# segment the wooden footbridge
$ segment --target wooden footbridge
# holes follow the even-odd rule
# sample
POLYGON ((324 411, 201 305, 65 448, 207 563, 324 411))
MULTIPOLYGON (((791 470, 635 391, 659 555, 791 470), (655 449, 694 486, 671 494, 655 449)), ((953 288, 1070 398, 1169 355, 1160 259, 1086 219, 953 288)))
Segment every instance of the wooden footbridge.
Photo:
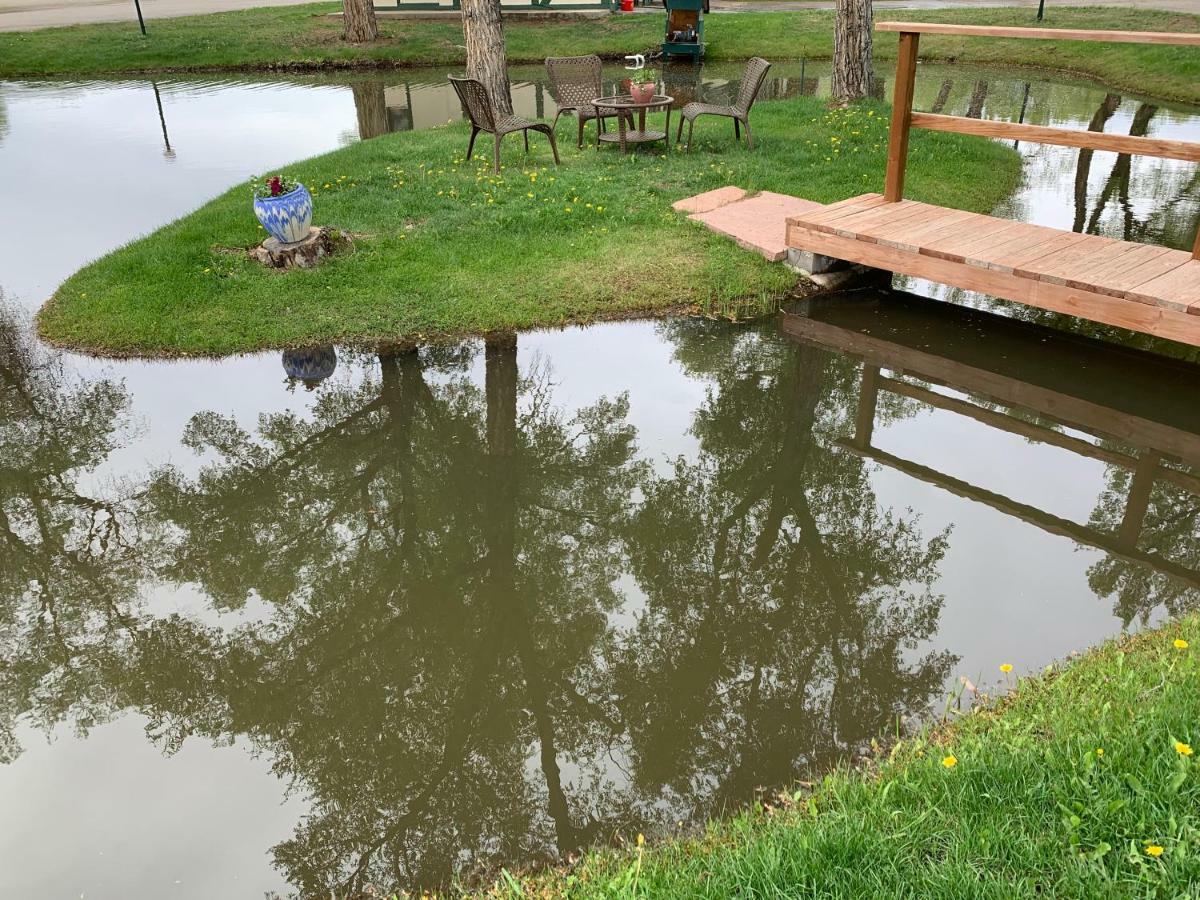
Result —
POLYGON ((909 132, 914 127, 957 133, 1200 162, 1200 143, 1101 133, 917 112, 911 110, 920 34, 1158 44, 1200 47, 1200 34, 1073 30, 882 22, 876 30, 899 32, 900 42, 884 194, 866 194, 787 219, 787 246, 929 280, 1200 347, 1200 233, 1192 253, 995 218, 903 199, 909 132))

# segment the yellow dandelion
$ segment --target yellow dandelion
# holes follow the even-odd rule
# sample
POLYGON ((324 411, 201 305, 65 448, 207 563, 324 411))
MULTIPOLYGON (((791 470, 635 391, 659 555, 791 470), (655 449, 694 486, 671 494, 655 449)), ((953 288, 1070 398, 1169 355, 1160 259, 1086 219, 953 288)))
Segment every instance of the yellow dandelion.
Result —
POLYGON ((1145 847, 1145 853, 1148 855, 1156 858, 1161 856, 1164 851, 1164 849, 1161 845, 1151 844, 1145 847))
POLYGON ((1013 665, 1009 663, 1004 663, 999 666, 1000 671, 1006 674, 1012 672, 1013 668, 1013 665))
POLYGON ((1103 757, 1105 752, 1104 748, 1100 747, 1095 749, 1095 755, 1098 757, 1103 757))
POLYGON ((636 841, 638 846, 640 847, 644 845, 645 841, 644 835, 638 832, 636 841))
POLYGON ((1174 745, 1176 752, 1182 756, 1189 756, 1193 755, 1193 748, 1187 743, 1176 741, 1174 745))
POLYGON ((941 762, 944 767, 948 769, 953 768, 958 762, 957 758, 953 755, 948 755, 943 758, 941 762))
POLYGON ((1176 638, 1173 642, 1174 647, 1180 650, 1184 650, 1189 648, 1189 643, 1187 640, 1180 638, 1176 638))

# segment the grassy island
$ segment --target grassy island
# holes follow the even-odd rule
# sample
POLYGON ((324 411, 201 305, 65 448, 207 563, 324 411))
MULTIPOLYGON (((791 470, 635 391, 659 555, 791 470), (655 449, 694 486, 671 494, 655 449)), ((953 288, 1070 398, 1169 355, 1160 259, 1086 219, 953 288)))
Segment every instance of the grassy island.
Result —
MULTIPOLYGON (((333 342, 357 344, 434 338, 690 309, 719 314, 749 308, 760 313, 795 284, 795 276, 672 212, 672 201, 726 184, 791 193, 826 203, 881 188, 887 149, 887 107, 872 102, 834 111, 810 97, 760 103, 754 111, 755 151, 735 144, 726 123, 700 123, 692 153, 641 152, 623 157, 615 147, 575 149, 573 119, 559 123, 561 166, 554 167, 546 139, 531 135, 531 154, 524 158, 519 136, 506 139, 501 176, 491 175, 490 145, 466 161, 467 128, 461 125, 378 137, 285 168, 315 193, 316 223, 336 226, 354 235, 354 248, 312 270, 268 271, 242 253, 264 237, 252 214, 249 186, 237 186, 199 210, 109 254, 67 279, 39 316, 41 334, 55 344, 110 355, 196 355, 333 342)), ((1020 177, 1020 159, 1013 149, 985 140, 933 133, 913 135, 908 195, 942 205, 985 211, 1010 192, 1020 177)))
POLYGON ((592 852, 568 872, 549 872, 525 881, 509 876, 491 890, 489 897, 585 898, 870 897, 971 898, 1192 896, 1200 879, 1200 757, 1192 752, 1200 745, 1200 617, 1194 613, 1159 630, 1111 642, 1041 676, 1021 679, 1012 692, 945 727, 900 742, 861 771, 835 773, 810 790, 781 794, 695 838, 622 851, 592 852))
MULTIPOLYGON (((151 21, 146 38, 126 24, 103 24, 0 34, 0 77, 248 70, 309 70, 430 65, 461 67, 464 57, 462 29, 458 20, 381 19, 381 39, 368 45, 347 44, 341 37, 341 21, 330 16, 341 4, 328 2, 294 7, 269 8, 151 21)), ((1023 65, 1096 76, 1112 87, 1182 101, 1200 101, 1200 60, 1191 48, 1120 44, 1099 46, 1074 42, 993 40, 927 36, 921 41, 922 59, 985 65, 1023 65)), ((505 26, 509 64, 541 62, 546 56, 596 53, 613 59, 654 46, 661 38, 662 21, 659 15, 637 14, 594 19, 510 17, 505 26)), ((832 55, 833 13, 826 11, 801 10, 714 15, 707 27, 710 60, 742 60, 758 54, 770 59, 827 58, 832 55)), ((1129 8, 1053 8, 1044 26, 1147 31, 1200 31, 1200 16, 1129 8)), ((1034 25, 1029 9, 1010 9, 906 10, 878 10, 878 19, 913 19, 974 24, 1034 25)), ((876 43, 876 59, 894 60, 897 43, 894 35, 881 35, 876 43)))

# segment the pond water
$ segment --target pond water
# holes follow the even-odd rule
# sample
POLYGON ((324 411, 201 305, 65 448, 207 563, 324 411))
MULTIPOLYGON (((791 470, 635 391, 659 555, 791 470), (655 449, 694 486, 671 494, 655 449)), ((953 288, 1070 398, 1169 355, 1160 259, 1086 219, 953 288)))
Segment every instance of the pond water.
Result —
MULTIPOLYGON (((1005 661, 1019 674, 1195 603, 1200 582, 1200 413, 1190 398, 1200 373, 1174 346, 1133 340, 971 297, 954 307, 932 304, 933 285, 815 305, 764 323, 739 326, 693 319, 608 324, 409 352, 360 353, 329 347, 212 361, 117 363, 49 352, 28 335, 31 312, 80 264, 189 210, 251 174, 382 131, 436 125, 458 114, 439 72, 377 78, 0 84, 0 720, 0 896, 328 896, 330 890, 437 885, 455 873, 558 858, 592 841, 676 831, 858 752, 871 736, 939 704, 963 679, 994 685, 1005 661)), ((1025 146, 1027 181, 1001 211, 1033 221, 1188 247, 1198 211, 1195 166, 1025 146)), ((920 108, 1200 140, 1197 110, 1017 73, 927 66, 918 78, 920 108)), ((826 91, 826 68, 778 65, 769 94, 826 91)), ((537 70, 515 70, 518 111, 553 114, 537 70)), ((719 97, 737 70, 713 66, 671 93, 719 97)))

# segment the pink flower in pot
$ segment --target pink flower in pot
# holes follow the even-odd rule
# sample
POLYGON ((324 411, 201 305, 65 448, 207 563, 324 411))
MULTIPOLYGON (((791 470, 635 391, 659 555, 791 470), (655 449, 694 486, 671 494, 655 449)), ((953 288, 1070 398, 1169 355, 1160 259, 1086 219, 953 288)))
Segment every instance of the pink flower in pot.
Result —
POLYGON ((631 97, 635 103, 647 103, 651 101, 655 95, 656 83, 652 81, 650 82, 639 83, 631 81, 629 88, 631 97))

